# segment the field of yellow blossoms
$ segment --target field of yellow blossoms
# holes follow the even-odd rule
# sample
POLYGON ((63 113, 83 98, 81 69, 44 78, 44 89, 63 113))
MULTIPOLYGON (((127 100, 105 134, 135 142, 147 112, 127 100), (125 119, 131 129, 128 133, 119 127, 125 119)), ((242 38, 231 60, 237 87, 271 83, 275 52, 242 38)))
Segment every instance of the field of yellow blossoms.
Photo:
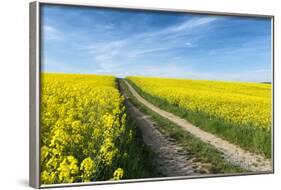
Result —
POLYGON ((168 79, 135 77, 130 77, 128 78, 144 91, 152 95, 165 99, 170 103, 186 109, 192 111, 204 112, 211 116, 218 117, 223 119, 228 122, 234 123, 241 126, 249 124, 260 128, 271 129, 271 84, 265 84, 250 83, 228 82, 207 81, 193 80, 168 79))
MULTIPOLYGON (((173 79, 137 77, 128 77, 127 78, 144 97, 149 97, 152 102, 161 106, 167 103, 167 111, 173 111, 178 108, 181 110, 185 110, 187 114, 191 113, 195 116, 200 113, 199 117, 194 119, 195 125, 208 125, 210 126, 204 127, 211 132, 217 133, 223 137, 225 137, 229 140, 233 140, 237 144, 242 143, 247 147, 249 143, 253 143, 248 147, 255 146, 255 149, 259 149, 269 154, 270 144, 270 134, 272 123, 272 111, 271 84, 252 83, 240 82, 228 82, 197 80, 173 79), (203 114, 206 120, 213 120, 216 119, 232 125, 239 129, 231 129, 232 131, 227 132, 227 128, 214 122, 210 124, 206 121, 204 123, 198 120, 203 120, 203 114), (258 129, 253 132, 250 128, 258 129), (170 109, 169 110, 170 105, 176 109, 170 109), (262 147, 262 144, 266 144, 267 147, 262 147), (233 133, 237 130, 237 134, 233 133)), ((188 118, 191 122, 193 119, 194 118, 188 118)))
MULTIPOLYGON (((123 97, 118 90, 115 77, 94 75, 42 73, 41 78, 40 130, 41 138, 41 184, 51 184, 108 180, 115 180, 135 178, 151 177, 152 173, 143 163, 148 163, 149 157, 143 143, 137 137, 136 126, 132 123, 133 119, 127 116, 123 97)), ((205 81, 195 80, 167 79, 136 77, 128 77, 129 82, 133 85, 140 94, 156 105, 172 112, 177 112, 178 108, 186 111, 181 117, 190 116, 186 119, 194 124, 240 145, 244 148, 263 153, 269 157, 271 149, 271 143, 270 139, 272 107, 271 98, 271 84, 205 81), (230 127, 223 122, 228 123, 236 127, 230 127)))
POLYGON ((42 184, 81 182, 114 179, 121 179, 126 172, 116 164, 120 156, 122 152, 119 147, 122 146, 120 138, 126 139, 130 143, 128 138, 130 131, 126 131, 125 125, 126 115, 124 111, 123 97, 120 94, 116 86, 114 77, 106 76, 67 74, 41 74, 42 81, 41 98, 41 179, 42 184))

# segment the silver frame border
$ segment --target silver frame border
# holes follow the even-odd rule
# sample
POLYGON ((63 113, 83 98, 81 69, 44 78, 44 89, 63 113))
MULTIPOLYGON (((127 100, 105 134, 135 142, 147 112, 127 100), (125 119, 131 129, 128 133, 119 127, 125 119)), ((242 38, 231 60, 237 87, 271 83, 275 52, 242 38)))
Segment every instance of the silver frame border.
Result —
POLYGON ((40 20, 39 15, 39 2, 31 2, 29 5, 30 12, 29 23, 30 32, 29 30, 29 57, 30 61, 29 70, 29 102, 30 109, 29 118, 29 186, 36 188, 40 188, 40 126, 40 111, 39 113, 40 105, 40 57, 39 52, 40 54, 39 46, 40 48, 39 20, 40 20))
POLYGON ((103 4, 75 3, 64 2, 58 1, 54 2, 54 1, 39 0, 29 3, 29 29, 30 27, 29 36, 29 44, 30 48, 29 53, 29 72, 30 80, 29 78, 30 90, 29 88, 30 111, 29 122, 30 120, 29 129, 29 185, 34 188, 43 188, 66 187, 81 186, 96 185, 117 184, 141 182, 176 180, 200 178, 226 177, 235 176, 257 175, 264 174, 274 174, 275 169, 274 158, 274 119, 275 115, 274 98, 275 91, 274 90, 274 80, 275 76, 274 63, 274 15, 263 15, 259 14, 237 13, 221 12, 209 11, 204 11, 181 9, 174 9, 150 7, 122 6, 103 4), (271 158, 272 162, 272 170, 265 172, 253 172, 226 174, 208 174, 189 176, 170 177, 152 178, 133 179, 117 181, 106 181, 75 183, 63 184, 41 185, 40 176, 40 90, 41 56, 40 54, 41 50, 40 11, 40 5, 50 5, 73 6, 87 7, 106 8, 129 10, 135 10, 169 12, 176 12, 200 14, 224 16, 239 16, 244 17, 267 18, 271 19, 272 26, 271 35, 271 40, 272 54, 271 58, 272 62, 272 125, 272 154, 271 158))

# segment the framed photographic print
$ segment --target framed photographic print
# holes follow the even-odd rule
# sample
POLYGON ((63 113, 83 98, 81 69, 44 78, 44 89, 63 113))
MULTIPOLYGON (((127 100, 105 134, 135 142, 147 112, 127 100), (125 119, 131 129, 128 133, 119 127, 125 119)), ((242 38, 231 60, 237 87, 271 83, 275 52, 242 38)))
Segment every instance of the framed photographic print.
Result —
POLYGON ((38 188, 163 180, 274 173, 273 163, 274 89, 274 17, 270 15, 257 15, 148 8, 56 3, 38 1, 30 3, 30 186, 38 188))

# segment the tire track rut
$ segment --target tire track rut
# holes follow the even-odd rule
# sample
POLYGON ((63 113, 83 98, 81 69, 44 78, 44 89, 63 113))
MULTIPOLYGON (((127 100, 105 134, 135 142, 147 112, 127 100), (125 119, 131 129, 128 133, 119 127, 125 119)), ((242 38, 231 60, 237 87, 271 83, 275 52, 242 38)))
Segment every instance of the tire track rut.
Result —
POLYGON ((142 133, 143 139, 146 145, 148 145, 155 154, 155 160, 153 161, 156 168, 159 173, 164 176, 168 177, 175 176, 179 176, 196 175, 204 173, 209 173, 209 171, 205 168, 206 164, 200 163, 181 147, 175 143, 174 143, 172 139, 162 134, 157 128, 156 124, 152 121, 150 117, 145 115, 141 112, 129 102, 127 102, 126 105, 129 112, 136 122, 142 133))

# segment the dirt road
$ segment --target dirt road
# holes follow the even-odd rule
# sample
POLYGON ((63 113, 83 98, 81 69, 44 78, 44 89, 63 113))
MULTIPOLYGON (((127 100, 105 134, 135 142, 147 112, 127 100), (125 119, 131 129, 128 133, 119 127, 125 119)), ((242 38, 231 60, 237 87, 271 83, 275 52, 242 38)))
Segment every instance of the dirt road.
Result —
POLYGON ((198 162, 192 157, 182 148, 173 142, 173 140, 168 137, 163 135, 157 128, 154 123, 149 116, 146 116, 130 103, 127 103, 127 108, 130 113, 134 118, 138 125, 141 130, 143 138, 145 144, 149 146, 155 154, 156 158, 153 162, 158 172, 163 176, 169 177, 174 176, 179 176, 196 175, 204 173, 209 173, 209 171, 205 168, 205 164, 198 162))
MULTIPOLYGON (((141 131, 143 139, 145 144, 149 146, 151 150, 155 153, 155 157, 152 162, 160 176, 170 177, 181 176, 199 175, 200 174, 209 173, 208 164, 202 163, 192 156, 186 151, 181 147, 174 142, 174 140, 160 132, 156 123, 148 116, 143 113, 127 100, 126 101, 126 106, 129 114, 133 117, 141 131)), ((125 92, 124 91, 121 86, 121 92, 125 92)))
POLYGON ((130 91, 136 99, 148 108, 153 111, 172 122, 181 127, 204 142, 210 144, 223 153, 226 160, 227 160, 233 164, 241 167, 245 169, 251 171, 266 172, 272 170, 272 163, 271 159, 266 159, 265 157, 246 151, 242 149, 238 146, 231 143, 201 129, 193 125, 187 121, 171 113, 165 111, 155 106, 140 96, 130 84, 126 80, 125 83, 128 87, 130 91))

